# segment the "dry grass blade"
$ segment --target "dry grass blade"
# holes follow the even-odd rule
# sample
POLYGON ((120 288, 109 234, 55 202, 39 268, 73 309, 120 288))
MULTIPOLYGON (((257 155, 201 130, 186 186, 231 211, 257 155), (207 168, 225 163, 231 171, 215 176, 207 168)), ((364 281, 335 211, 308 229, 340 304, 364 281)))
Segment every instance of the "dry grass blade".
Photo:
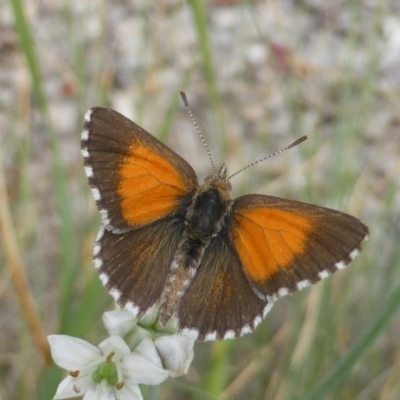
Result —
POLYGON ((51 357, 49 345, 46 338, 46 334, 37 310, 24 269, 20 252, 18 246, 15 232, 12 221, 6 188, 5 175, 4 170, 2 153, 0 148, 0 230, 2 234, 3 246, 6 259, 11 275, 13 281, 16 289, 17 295, 34 340, 46 363, 51 364, 51 357))

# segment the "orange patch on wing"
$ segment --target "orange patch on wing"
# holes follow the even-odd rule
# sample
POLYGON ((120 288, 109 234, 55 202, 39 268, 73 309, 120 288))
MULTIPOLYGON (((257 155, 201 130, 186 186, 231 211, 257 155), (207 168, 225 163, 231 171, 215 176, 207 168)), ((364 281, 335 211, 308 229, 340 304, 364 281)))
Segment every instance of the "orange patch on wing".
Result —
POLYGON ((277 209, 261 208, 255 208, 253 209, 241 210, 236 213, 235 218, 238 224, 233 233, 234 241, 238 254, 247 273, 255 282, 264 282, 281 268, 290 268, 294 259, 304 253, 307 240, 313 229, 315 229, 314 221, 308 217, 277 209))
POLYGON ((177 206, 177 199, 185 194, 190 190, 185 183, 177 169, 172 165, 168 159, 153 151, 143 143, 136 142, 130 147, 129 155, 125 157, 118 172, 119 183, 118 188, 118 193, 121 198, 121 202, 122 214, 128 223, 134 225, 143 225, 166 216, 175 210, 177 206))

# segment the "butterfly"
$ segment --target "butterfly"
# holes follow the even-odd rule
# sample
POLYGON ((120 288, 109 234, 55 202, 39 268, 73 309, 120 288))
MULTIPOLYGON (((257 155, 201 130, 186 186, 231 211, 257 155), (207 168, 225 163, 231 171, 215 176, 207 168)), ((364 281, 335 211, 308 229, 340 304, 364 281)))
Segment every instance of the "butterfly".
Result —
POLYGON ((93 196, 102 217, 103 225, 100 229, 93 248, 94 265, 104 285, 119 305, 127 309, 138 318, 154 306, 159 309, 159 320, 163 325, 172 319, 180 333, 202 341, 229 339, 252 332, 270 310, 277 299, 311 285, 342 269, 360 253, 362 241, 368 236, 368 228, 356 218, 335 210, 269 195, 251 194, 232 199, 230 195, 231 185, 224 165, 200 184, 193 169, 187 161, 141 127, 112 109, 96 107, 87 111, 81 142, 84 167, 93 196))

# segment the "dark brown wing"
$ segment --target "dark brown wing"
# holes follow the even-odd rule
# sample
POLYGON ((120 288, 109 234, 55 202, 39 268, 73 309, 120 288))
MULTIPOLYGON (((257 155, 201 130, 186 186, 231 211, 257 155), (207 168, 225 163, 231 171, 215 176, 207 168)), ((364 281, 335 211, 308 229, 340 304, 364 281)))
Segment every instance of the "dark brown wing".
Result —
POLYGON ((191 166, 177 154, 139 126, 117 112, 106 108, 95 107, 90 110, 85 117, 86 121, 82 137, 81 148, 84 159, 85 170, 97 205, 101 212, 105 226, 115 232, 121 232, 148 224, 172 213, 190 198, 192 193, 197 185, 197 178, 191 166))
POLYGON ((261 298, 280 297, 291 292, 302 289, 327 277, 338 269, 342 269, 357 256, 361 248, 361 244, 368 234, 368 228, 356 218, 341 212, 317 206, 271 196, 257 195, 248 195, 236 199, 232 212, 234 222, 231 228, 232 239, 247 277, 253 287, 261 298))
POLYGON ((184 226, 181 220, 173 217, 167 217, 136 230, 120 234, 115 234, 105 229, 100 230, 99 234, 94 247, 94 263, 102 281, 119 304, 132 312, 134 316, 140 316, 148 309, 158 301, 165 286, 173 255, 178 245, 184 226))
POLYGON ((183 333, 201 340, 211 340, 231 338, 251 332, 271 308, 267 303, 256 296, 247 279, 237 254, 226 234, 221 232, 208 246, 204 255, 197 273, 181 300, 178 311, 179 328, 183 333))

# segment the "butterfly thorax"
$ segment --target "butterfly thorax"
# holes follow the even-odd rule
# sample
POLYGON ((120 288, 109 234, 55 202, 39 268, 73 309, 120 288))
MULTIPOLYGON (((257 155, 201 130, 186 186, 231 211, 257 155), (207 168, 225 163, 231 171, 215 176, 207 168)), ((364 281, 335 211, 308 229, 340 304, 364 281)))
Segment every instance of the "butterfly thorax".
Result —
POLYGON ((203 185, 199 186, 193 198, 192 203, 187 212, 185 221, 187 234, 189 238, 207 243, 212 237, 218 233, 221 228, 223 220, 229 209, 231 202, 229 191, 225 182, 212 180, 214 181, 206 181, 203 185))
POLYGON ((163 294, 160 312, 160 318, 161 322, 166 323, 175 312, 177 305, 196 274, 197 270, 201 263, 203 255, 212 239, 215 237, 222 228, 226 219, 230 212, 233 202, 230 198, 230 193, 231 185, 226 179, 226 168, 222 179, 218 174, 205 180, 204 184, 198 186, 186 213, 185 224, 185 231, 178 247, 175 252, 171 266, 169 278, 163 294))

